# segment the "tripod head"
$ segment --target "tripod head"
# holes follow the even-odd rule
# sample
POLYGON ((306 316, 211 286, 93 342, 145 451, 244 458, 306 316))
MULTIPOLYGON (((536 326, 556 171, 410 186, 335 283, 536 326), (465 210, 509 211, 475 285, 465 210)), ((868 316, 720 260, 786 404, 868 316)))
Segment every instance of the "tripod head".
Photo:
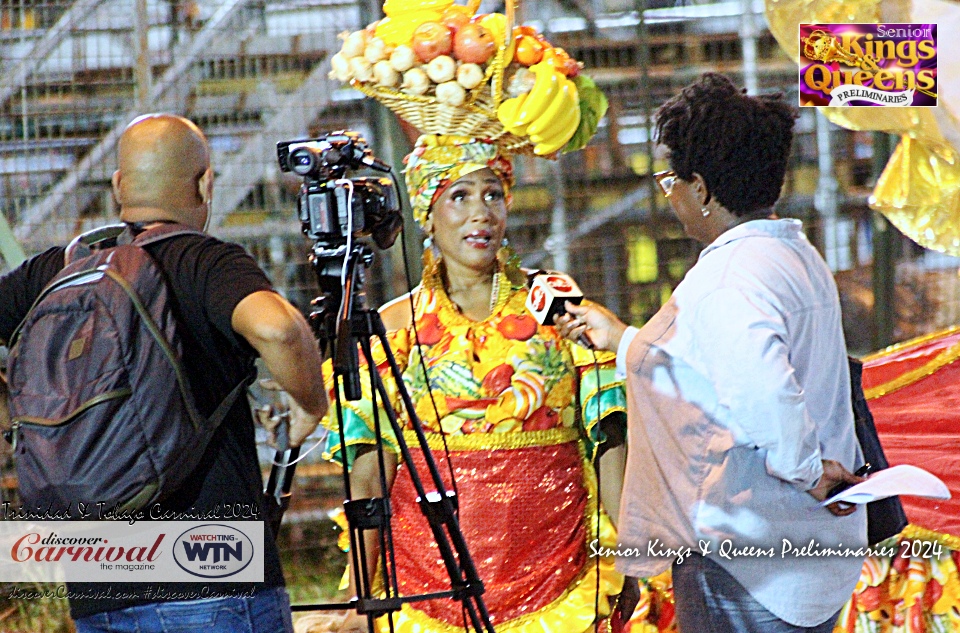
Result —
POLYGON ((312 309, 309 319, 325 357, 333 356, 335 374, 345 378, 344 390, 346 399, 354 401, 361 398, 358 350, 355 343, 350 343, 353 337, 352 320, 354 313, 367 310, 364 286, 365 272, 374 260, 374 252, 366 243, 355 242, 348 252, 346 244, 332 249, 318 242, 313 247, 310 256, 317 278, 321 294, 311 302, 312 309))

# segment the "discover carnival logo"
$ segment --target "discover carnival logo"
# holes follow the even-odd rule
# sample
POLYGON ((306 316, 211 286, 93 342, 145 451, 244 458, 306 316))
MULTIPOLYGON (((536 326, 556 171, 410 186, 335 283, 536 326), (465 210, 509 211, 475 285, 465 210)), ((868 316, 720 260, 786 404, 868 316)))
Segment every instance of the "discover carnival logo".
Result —
POLYGON ((221 524, 204 524, 189 529, 176 538, 174 544, 174 559, 178 566, 189 574, 204 578, 223 578, 235 575, 244 570, 254 558, 254 543, 245 533, 236 528, 221 524))
POLYGON ((134 523, 123 520, 108 521, 0 520, 0 580, 7 582, 148 582, 152 583, 195 582, 198 577, 209 583, 228 582, 262 582, 264 573, 264 523, 259 521, 138 521, 134 523))
POLYGON ((938 97, 937 74, 937 24, 799 24, 799 86, 800 106, 936 106, 938 97))

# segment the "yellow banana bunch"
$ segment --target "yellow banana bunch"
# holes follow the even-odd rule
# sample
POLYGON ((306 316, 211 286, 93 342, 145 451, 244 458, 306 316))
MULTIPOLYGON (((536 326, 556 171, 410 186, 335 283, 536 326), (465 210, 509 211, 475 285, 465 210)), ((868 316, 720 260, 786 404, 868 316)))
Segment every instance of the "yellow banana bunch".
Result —
POLYGON ((525 126, 516 126, 515 123, 519 112, 528 96, 529 93, 524 93, 516 97, 504 100, 500 105, 497 110, 498 119, 507 131, 518 136, 523 136, 525 132, 525 126))
POLYGON ((454 5, 453 0, 386 0, 383 6, 386 17, 379 21, 375 29, 375 35, 391 46, 403 44, 409 45, 412 35, 416 28, 425 22, 432 21, 437 22, 441 20, 445 10, 454 5))
POLYGON ((495 43, 499 47, 505 43, 507 23, 505 14, 497 13, 486 14, 479 18, 480 25, 487 29, 491 34, 495 43))
POLYGON ((530 71, 535 74, 535 82, 517 115, 514 126, 528 126, 541 116, 558 93, 563 75, 554 69, 552 65, 540 62, 530 67, 530 71))
POLYGON ((536 137, 552 136, 560 129, 568 126, 569 120, 576 116, 579 109, 579 100, 576 85, 568 78, 562 76, 560 89, 557 94, 541 115, 527 127, 527 132, 532 140, 536 137))
POLYGON ((571 93, 574 99, 572 105, 568 100, 565 106, 569 116, 561 110, 553 125, 548 125, 538 134, 531 133, 530 140, 535 144, 534 153, 541 156, 551 154, 564 146, 573 136, 579 125, 581 117, 581 112, 576 94, 575 85, 571 93))
POLYGON ((436 22, 441 19, 442 13, 431 11, 419 11, 421 12, 405 13, 399 16, 387 17, 380 20, 375 29, 375 36, 381 38, 388 46, 409 45, 414 31, 422 24, 426 22, 436 22))
POLYGON ((537 140, 531 139, 536 144, 534 148, 534 154, 541 156, 551 154, 566 145, 573 136, 579 125, 581 117, 580 109, 577 109, 573 118, 568 122, 567 126, 561 129, 556 135, 537 140))
POLYGON ((445 9, 454 4, 454 0, 386 0, 383 5, 383 11, 385 15, 392 17, 398 16, 407 13, 412 13, 424 11, 433 11, 441 14, 445 9))
POLYGON ((514 98, 503 101, 497 111, 498 118, 508 132, 518 136, 529 135, 536 155, 551 154, 565 145, 573 136, 579 126, 581 115, 577 85, 548 63, 539 63, 529 67, 536 77, 531 90, 514 98))

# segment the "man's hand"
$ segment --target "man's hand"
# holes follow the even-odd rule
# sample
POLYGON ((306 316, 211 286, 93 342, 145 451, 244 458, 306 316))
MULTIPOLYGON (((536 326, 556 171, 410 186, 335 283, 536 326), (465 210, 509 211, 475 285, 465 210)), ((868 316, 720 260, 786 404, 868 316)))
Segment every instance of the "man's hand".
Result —
POLYGON ((369 629, 368 626, 368 619, 366 615, 361 615, 355 612, 350 612, 335 630, 338 633, 367 633, 369 629))
MULTIPOLYGON (((819 501, 825 501, 830 490, 842 483, 853 485, 863 482, 865 478, 855 475, 847 470, 838 462, 831 460, 822 460, 823 473, 820 479, 814 487, 806 492, 819 501)), ((856 505, 842 502, 834 502, 826 507, 835 516, 846 516, 856 511, 856 505)))
POLYGON ((264 391, 276 393, 275 404, 261 406, 256 412, 259 423, 269 432, 268 443, 276 448, 285 448, 277 446, 277 438, 282 424, 288 424, 287 430, 289 447, 296 447, 301 445, 318 427, 321 417, 309 414, 292 399, 288 397, 278 383, 273 380, 260 380, 260 386, 264 391))
MULTIPOLYGON (((297 445, 315 429, 320 418, 327 412, 328 402, 321 371, 322 360, 317 344, 305 319, 290 303, 272 291, 258 291, 244 298, 234 310, 231 321, 234 331, 244 338, 260 355, 272 378, 290 397, 291 428, 290 435, 291 445, 297 445), (300 406, 294 408, 293 402, 300 406)), ((280 406, 281 411, 269 411, 266 416, 257 412, 262 423, 266 417, 267 428, 277 425, 269 419, 287 408, 280 406)))
POLYGON ((599 304, 591 302, 585 302, 581 305, 572 304, 568 300, 565 305, 567 311, 554 319, 557 329, 563 337, 575 343, 579 337, 585 334, 595 348, 616 352, 618 346, 627 326, 616 317, 610 310, 599 304))

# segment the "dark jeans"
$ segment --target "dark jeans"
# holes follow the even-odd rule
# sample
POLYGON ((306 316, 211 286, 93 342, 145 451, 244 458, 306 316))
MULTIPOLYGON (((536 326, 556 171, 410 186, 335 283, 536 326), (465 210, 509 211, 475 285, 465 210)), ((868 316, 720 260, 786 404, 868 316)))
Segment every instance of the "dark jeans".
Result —
POLYGON ((286 590, 282 588, 273 588, 258 592, 251 597, 236 597, 152 603, 93 615, 75 621, 77 633, 293 633, 290 604, 286 590))
POLYGON ((838 616, 839 612, 815 627, 803 627, 792 625, 776 617, 758 602, 725 570, 718 564, 707 558, 692 553, 681 565, 674 564, 672 569, 677 621, 680 630, 684 632, 707 633, 831 633, 838 616))

